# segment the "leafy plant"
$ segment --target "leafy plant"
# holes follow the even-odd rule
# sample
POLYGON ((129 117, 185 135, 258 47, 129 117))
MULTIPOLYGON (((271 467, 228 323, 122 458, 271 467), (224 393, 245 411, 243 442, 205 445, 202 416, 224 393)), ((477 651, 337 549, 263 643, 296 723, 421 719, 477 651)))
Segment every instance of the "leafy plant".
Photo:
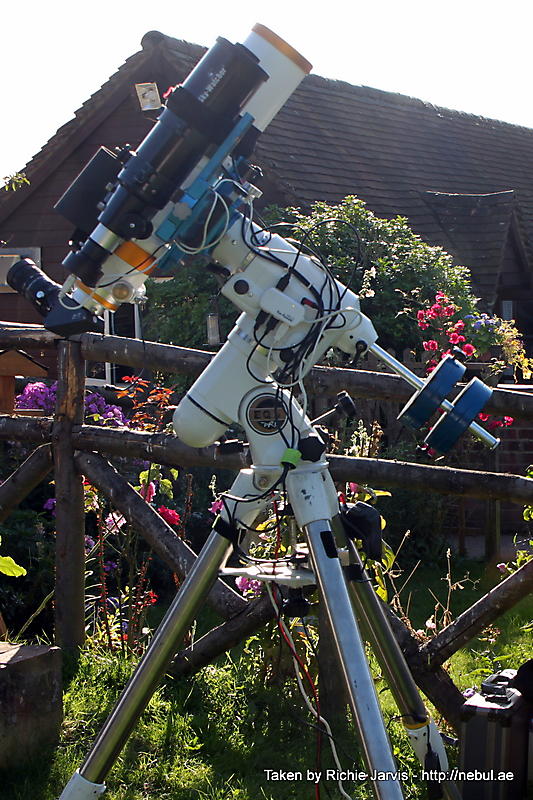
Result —
POLYGON ((4 177, 3 179, 4 183, 3 187, 5 191, 16 191, 21 188, 25 185, 29 185, 31 183, 23 172, 17 172, 4 177))
MULTIPOLYGON (((421 303, 428 302, 440 288, 460 307, 469 311, 476 309, 476 299, 472 293, 469 269, 454 265, 451 256, 439 247, 433 247, 423 242, 409 227, 406 219, 401 217, 390 220, 380 219, 367 209, 364 202, 354 196, 349 196, 335 206, 318 201, 308 213, 294 207, 278 213, 287 225, 285 235, 291 235, 318 250, 338 277, 360 296, 362 310, 372 321, 377 331, 382 346, 400 351, 408 347, 414 348, 421 347, 421 336, 416 324, 416 313, 421 303)), ((276 212, 271 207, 268 218, 272 220, 276 212)))
MULTIPOLYGON (((13 577, 19 577, 27 574, 27 570, 16 563, 11 556, 0 556, 0 572, 8 576, 13 577)), ((0 536, 0 545, 2 540, 0 536)))

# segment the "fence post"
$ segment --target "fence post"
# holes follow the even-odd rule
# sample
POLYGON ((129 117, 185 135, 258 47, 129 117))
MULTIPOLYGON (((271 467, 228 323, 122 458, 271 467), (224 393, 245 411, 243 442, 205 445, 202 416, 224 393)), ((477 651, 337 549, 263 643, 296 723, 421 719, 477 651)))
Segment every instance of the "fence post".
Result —
POLYGON ((83 480, 74 463, 74 450, 71 437, 73 426, 83 422, 84 412, 85 364, 79 343, 61 340, 58 345, 58 377, 56 409, 52 437, 55 473, 56 519, 56 571, 55 594, 55 631, 57 643, 66 651, 74 653, 83 645, 85 637, 84 607, 85 557, 83 480))

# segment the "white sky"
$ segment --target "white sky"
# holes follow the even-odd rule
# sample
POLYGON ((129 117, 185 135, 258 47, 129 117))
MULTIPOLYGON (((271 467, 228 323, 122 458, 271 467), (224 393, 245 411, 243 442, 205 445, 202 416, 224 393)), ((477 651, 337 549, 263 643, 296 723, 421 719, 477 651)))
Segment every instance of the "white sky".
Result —
POLYGON ((3 0, 1 16, 0 74, 4 83, 3 120, 0 137, 0 177, 18 171, 128 57, 138 50, 144 32, 155 30, 209 47, 219 34, 233 41, 242 41, 256 21, 265 24, 293 45, 315 66, 313 71, 326 77, 409 95, 440 105, 533 128, 533 3, 529 0, 443 0, 397 0, 321 0, 317 2, 294 0, 264 0, 260 3, 238 0, 178 0, 172 3, 161 0, 119 2, 96 0, 68 3, 63 0, 3 0))

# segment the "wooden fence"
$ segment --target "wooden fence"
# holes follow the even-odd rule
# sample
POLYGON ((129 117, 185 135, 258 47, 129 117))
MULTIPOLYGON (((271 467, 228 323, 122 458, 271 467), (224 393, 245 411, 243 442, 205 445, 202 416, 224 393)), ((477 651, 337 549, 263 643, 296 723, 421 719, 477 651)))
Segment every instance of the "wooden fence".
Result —
MULTIPOLYGON (((135 368, 197 376, 213 356, 203 351, 88 333, 63 341, 40 326, 23 326, 0 322, 0 348, 34 349, 57 348, 58 364, 57 408, 53 419, 0 415, 0 438, 35 444, 35 451, 0 487, 0 520, 5 519, 13 508, 54 468, 57 532, 55 612, 57 642, 66 650, 76 650, 84 643, 84 520, 82 476, 86 476, 135 528, 172 571, 183 578, 197 557, 150 505, 139 495, 104 457, 118 454, 174 466, 208 466, 236 471, 247 464, 247 455, 220 455, 214 447, 196 449, 187 447, 174 436, 92 426, 83 424, 83 399, 85 388, 85 361, 109 361, 135 368)), ((388 614, 417 683, 443 715, 456 727, 463 697, 441 664, 496 618, 530 592, 533 586, 533 560, 503 581, 425 645, 392 611, 388 614)), ((519 476, 385 460, 331 455, 329 459, 332 475, 338 481, 353 480, 374 485, 411 487, 418 486, 452 496, 503 499, 519 505, 533 502, 533 480, 519 476)), ((267 599, 248 602, 219 579, 208 600, 225 621, 175 658, 174 671, 178 674, 194 672, 262 626, 274 614, 267 599)), ((377 398, 382 401, 405 402, 413 391, 398 377, 382 373, 317 366, 309 376, 309 392, 330 396, 346 388, 353 397, 377 398)), ((533 420, 533 397, 527 393, 496 389, 487 410, 527 420, 533 420)))

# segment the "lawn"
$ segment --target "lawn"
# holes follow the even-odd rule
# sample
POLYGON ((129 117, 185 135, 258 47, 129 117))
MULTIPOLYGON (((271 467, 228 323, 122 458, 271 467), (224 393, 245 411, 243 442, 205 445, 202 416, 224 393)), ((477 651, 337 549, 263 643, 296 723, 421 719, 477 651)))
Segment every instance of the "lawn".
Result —
MULTIPOLYGON (((264 679, 265 644, 259 638, 234 651, 190 678, 177 680, 168 677, 154 696, 116 766, 108 777, 108 800, 302 800, 316 797, 313 783, 306 780, 307 770, 316 770, 316 733, 293 679, 264 679), (279 775, 265 771, 295 773, 296 780, 273 780, 279 775)), ((79 764, 130 674, 133 665, 123 656, 89 644, 65 681, 65 720, 60 744, 53 752, 45 753, 30 768, 4 775, 1 800, 54 800, 79 764)), ((479 684, 483 676, 500 667, 517 666, 531 656, 533 601, 531 596, 497 621, 494 626, 454 656, 448 666, 453 679, 462 690, 479 684)), ((405 605, 408 601, 414 628, 424 628, 436 604, 432 592, 446 604, 447 584, 439 577, 447 572, 445 563, 441 570, 418 568, 401 596, 405 605)), ((400 724, 393 719, 396 712, 386 687, 378 686, 398 765, 413 776, 405 785, 406 799, 424 798, 426 792, 417 782, 418 766, 407 744, 400 724)), ((452 611, 455 616, 487 590, 487 581, 479 564, 463 561, 452 565, 453 582, 469 573, 463 589, 452 591, 452 611)), ((343 769, 364 770, 353 731, 349 729, 337 744, 343 769)), ((368 784, 348 781, 345 788, 351 797, 363 800, 372 796, 368 784)), ((341 798, 335 780, 321 783, 321 798, 341 798)), ((322 744, 322 770, 334 767, 326 742, 322 744)))

